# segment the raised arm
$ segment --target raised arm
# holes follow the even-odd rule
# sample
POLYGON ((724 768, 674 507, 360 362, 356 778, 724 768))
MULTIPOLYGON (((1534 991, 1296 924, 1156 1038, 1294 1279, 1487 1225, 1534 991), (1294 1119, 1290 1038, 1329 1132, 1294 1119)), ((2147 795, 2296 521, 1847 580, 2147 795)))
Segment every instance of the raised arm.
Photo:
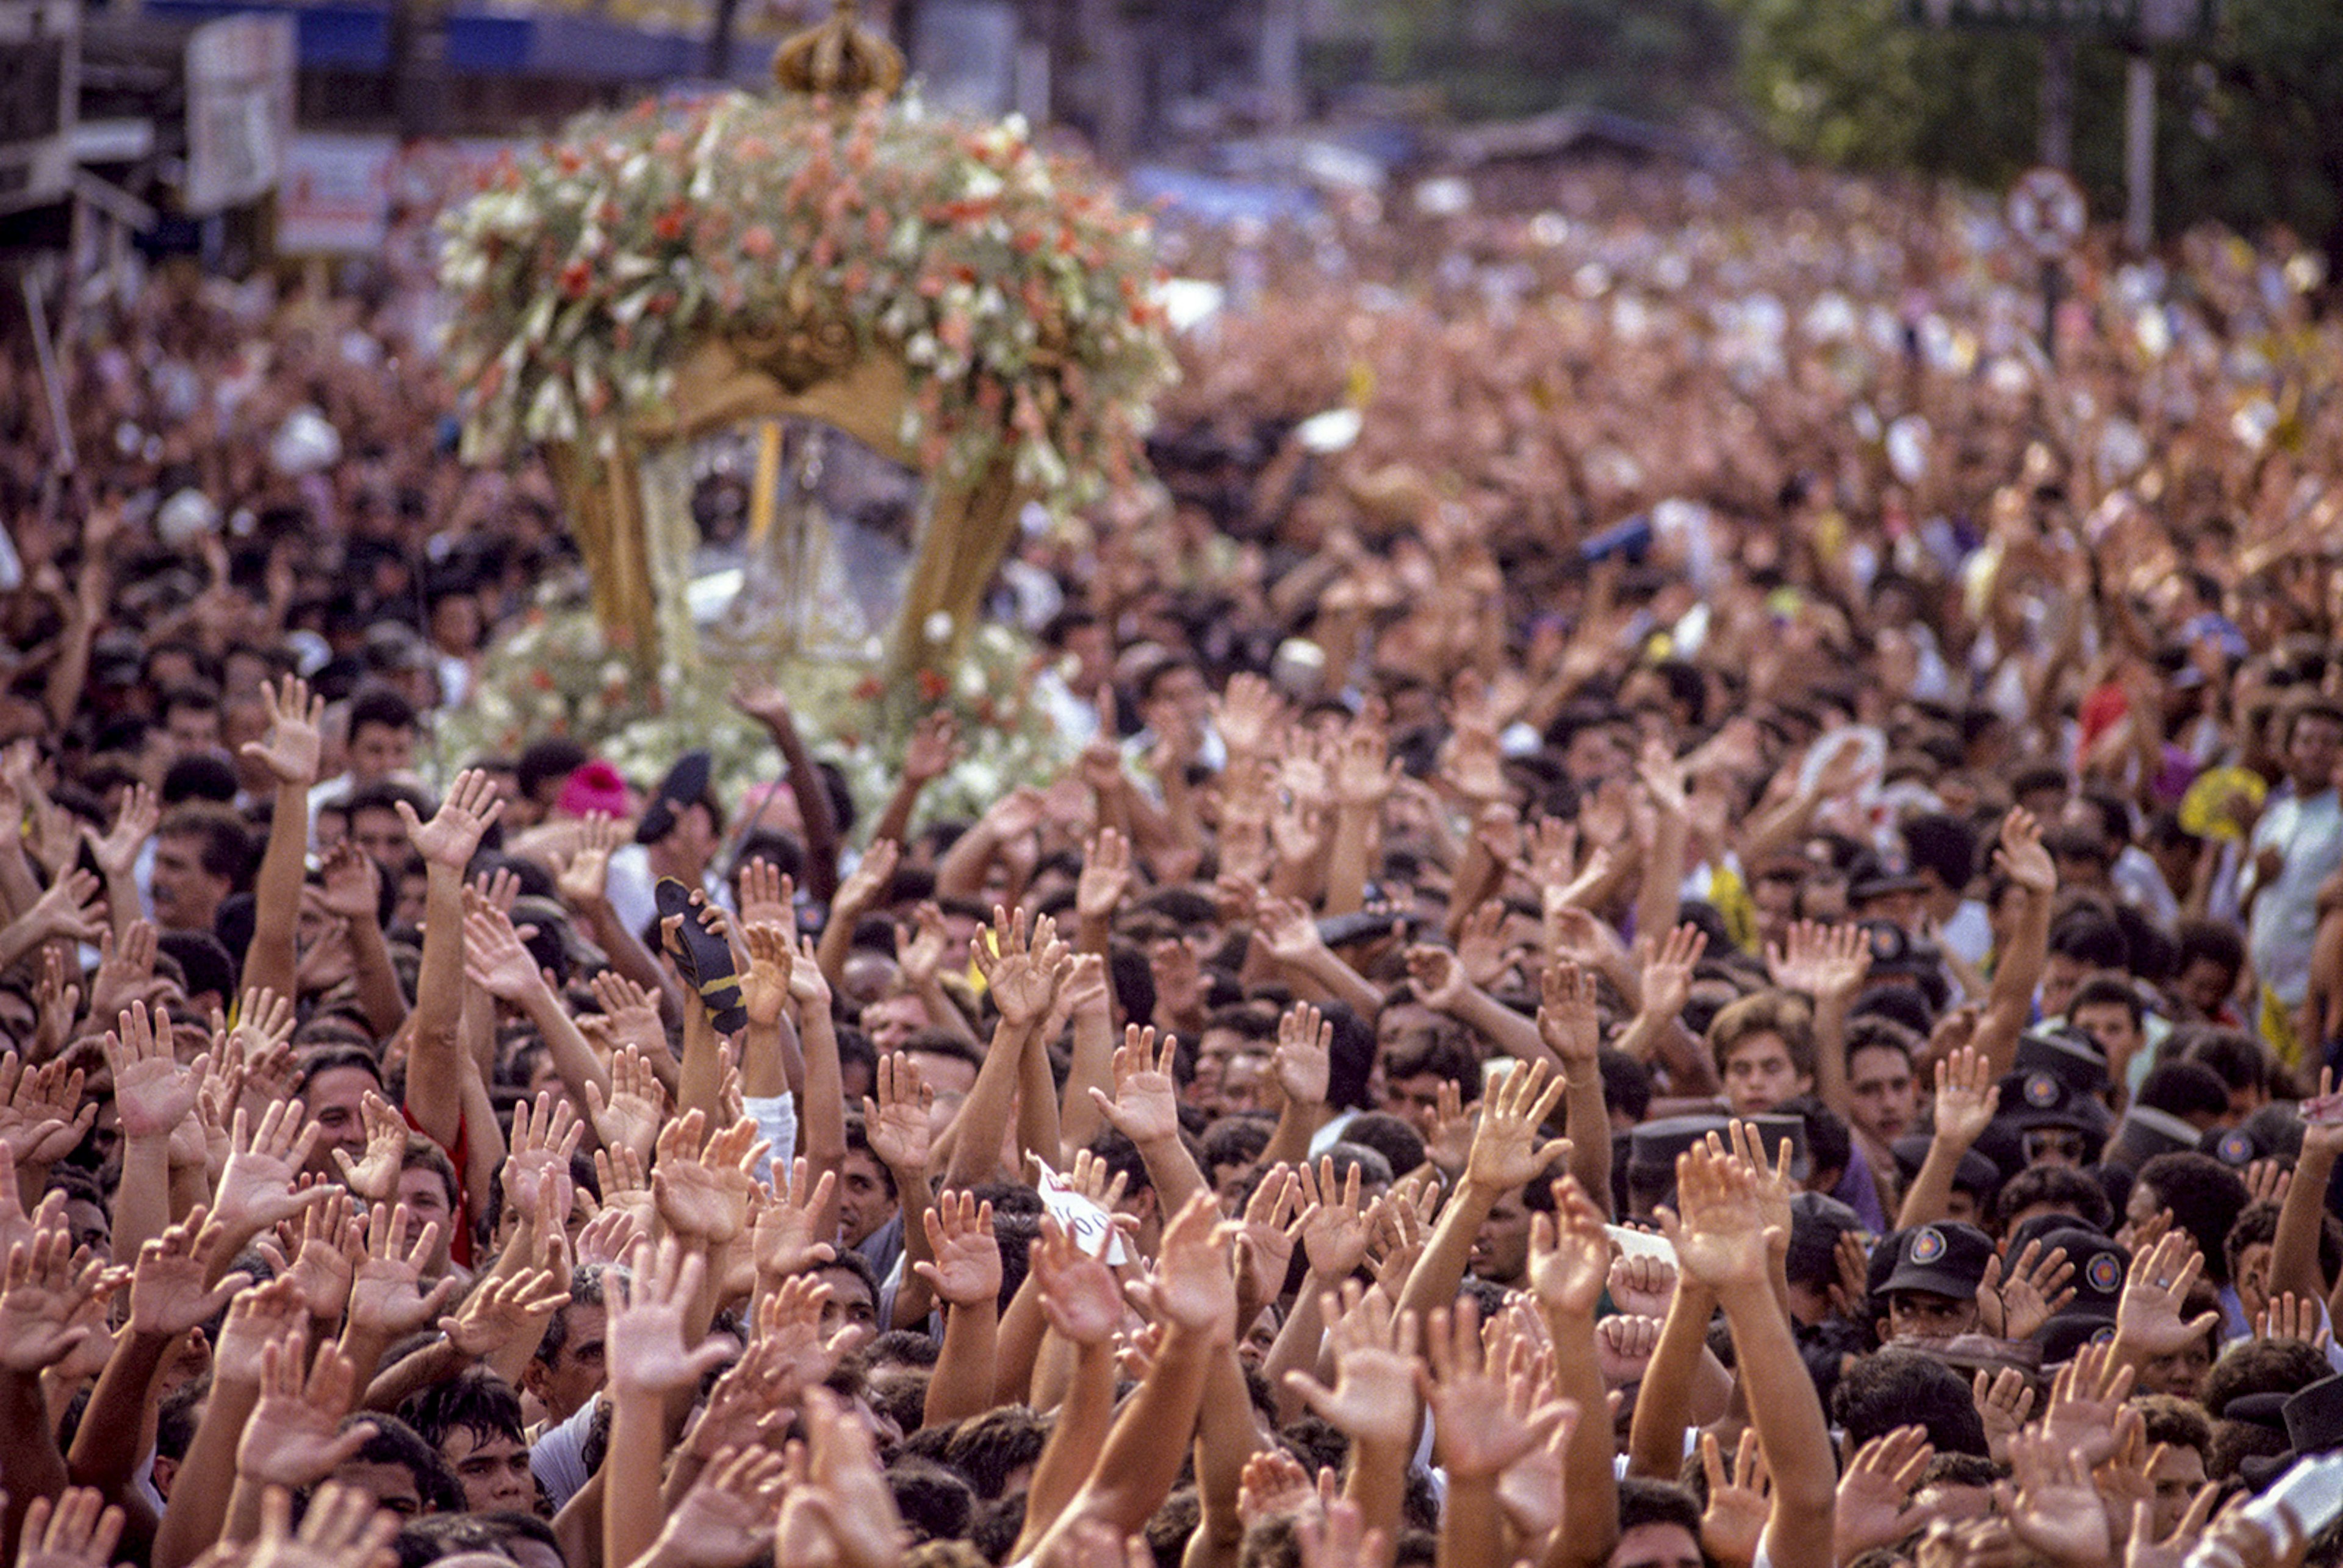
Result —
POLYGON ((1536 1025, 1545 1046, 1560 1062, 1565 1090, 1564 1101, 1571 1173, 1607 1215, 1611 1212, 1612 1142, 1609 1115, 1599 1062, 1600 1032, 1595 977, 1567 960, 1551 960, 1543 978, 1541 1004, 1536 1025))
POLYGON ((1200 1194, 1180 1210, 1164 1230, 1155 1276, 1141 1292, 1162 1332, 1153 1362, 1114 1422, 1086 1479, 1059 1519, 1036 1541, 1034 1555, 1041 1558, 1078 1521, 1098 1520, 1123 1535, 1139 1530, 1166 1497, 1187 1457, 1187 1436, 1192 1431, 1212 1352, 1234 1340, 1235 1290, 1226 1234, 1216 1223, 1217 1209, 1208 1194, 1200 1194))
POLYGON ((1948 1218, 1951 1193, 1960 1161, 1990 1123, 1997 1110, 1996 1085, 1986 1060, 1973 1046, 1966 1046, 1936 1063, 1933 1135, 1921 1167, 1906 1193, 1896 1221, 1899 1230, 1948 1218))
POLYGON ((297 935, 309 831, 308 794, 317 779, 322 745, 319 725, 325 704, 298 676, 287 675, 280 685, 263 681, 262 695, 268 710, 269 727, 264 740, 245 744, 241 755, 263 767, 277 780, 268 838, 254 888, 254 931, 244 956, 243 984, 268 987, 287 995, 296 994, 297 935))
POLYGON ((1564 1522, 1546 1549, 1545 1568, 1583 1568, 1606 1561, 1618 1537, 1616 1487, 1613 1478, 1615 1447, 1595 1341, 1595 1313, 1609 1270, 1609 1241, 1603 1214, 1574 1180, 1566 1177, 1554 1183, 1555 1212, 1533 1216, 1528 1277, 1553 1346, 1557 1392, 1582 1412, 1564 1452, 1564 1522))
POLYGON ((1662 1221, 1685 1279, 1705 1285, 1724 1304, 1752 1420, 1775 1489, 1763 1546, 1770 1561, 1783 1568, 1832 1568, 1835 1467, 1822 1407, 1772 1282, 1774 1239, 1761 1219, 1758 1174, 1745 1161, 1697 1146, 1678 1159, 1679 1218, 1663 1211, 1662 1221))
POLYGON ((1565 1085, 1541 1061, 1506 1074, 1485 1096, 1462 1179, 1440 1216, 1430 1241, 1407 1280, 1399 1304, 1419 1316, 1453 1302, 1463 1281, 1473 1240, 1502 1195, 1541 1178, 1554 1161, 1571 1152, 1568 1140, 1544 1140, 1541 1129, 1562 1100, 1565 1085))
POLYGON ((464 874, 486 830, 502 815, 503 803, 487 773, 468 769, 458 774, 438 810, 427 824, 402 800, 397 807, 409 837, 427 866, 426 927, 417 984, 417 1004, 409 1020, 408 1068, 404 1096, 406 1110, 418 1129, 444 1149, 453 1149, 461 1139, 462 1115, 458 1072, 460 1009, 464 984, 464 874))
MULTIPOLYGON (((2338 1155, 2343 1155, 2343 1121, 2327 1120, 2316 1104, 2305 1118, 2302 1141, 2291 1183, 2282 1200, 2272 1250, 2268 1292, 2272 1298, 2288 1292, 2305 1299, 2326 1301, 2335 1282, 2327 1279, 2320 1264, 2318 1241, 2328 1192, 2338 1155)), ((2333 1091, 2333 1072, 2322 1069, 2319 1101, 2328 1103, 2333 1091)))
POLYGON ((2043 846, 2038 823, 2024 808, 2013 808, 2004 819, 1993 864, 2025 892, 2007 951, 1998 955, 1995 976, 1972 1041, 1996 1079, 2012 1069, 2018 1038, 2030 1020, 2035 996, 2046 966, 2051 910, 2057 887, 2056 867, 2043 846))
POLYGON ((994 1352, 998 1332, 1002 1263, 990 1202, 980 1203, 970 1193, 947 1191, 920 1215, 932 1260, 911 1265, 947 1310, 944 1340, 927 1390, 922 1419, 930 1427, 981 1414, 991 1404, 994 1352))
POLYGON ((837 889, 840 841, 836 819, 824 779, 796 728, 789 701, 778 688, 769 682, 744 678, 734 685, 730 699, 745 713, 763 725, 781 753, 804 830, 805 869, 808 890, 818 900, 828 900, 837 889))

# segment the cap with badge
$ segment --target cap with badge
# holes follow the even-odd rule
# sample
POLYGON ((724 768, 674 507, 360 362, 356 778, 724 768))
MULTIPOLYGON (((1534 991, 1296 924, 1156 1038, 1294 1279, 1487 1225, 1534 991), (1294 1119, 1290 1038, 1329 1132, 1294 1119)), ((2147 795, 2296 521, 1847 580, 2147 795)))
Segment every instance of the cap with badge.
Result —
POLYGON ((712 775, 712 759, 709 751, 697 749, 685 752, 670 769, 645 809, 636 831, 635 842, 647 845, 657 843, 673 830, 682 810, 706 799, 712 775))
POLYGON ((2271 1159, 2290 1161, 2299 1157, 2303 1126, 2293 1106, 2278 1101, 2260 1108, 2232 1128, 2210 1130, 2203 1135, 2198 1149, 2234 1169, 2241 1170, 2258 1160, 2271 1159))
POLYGON ((1896 1238, 1896 1263, 1878 1289, 1886 1295, 1906 1291, 1926 1292, 1960 1301, 1975 1300, 1993 1253, 1993 1243, 1980 1229, 1956 1221, 1941 1221, 1906 1230, 1896 1238))
POLYGON ((2047 1072, 2087 1096, 2103 1095, 2110 1084, 2110 1073, 2104 1052, 2088 1034, 2068 1026, 2046 1026, 2030 1030, 2021 1036, 2013 1059, 2013 1071, 2023 1074, 2047 1072))
POLYGON ((2112 1117, 2095 1092, 2077 1087, 2071 1080, 2046 1069, 2017 1070, 2001 1080, 1999 1118, 2022 1133, 2042 1128, 2065 1128, 2085 1134, 2087 1140, 2102 1143, 2109 1132, 2112 1117))
POLYGON ((1865 850, 1856 854, 1847 866, 1847 897, 1850 904, 1860 905, 1875 899, 1925 890, 1927 880, 1875 850, 1865 850))

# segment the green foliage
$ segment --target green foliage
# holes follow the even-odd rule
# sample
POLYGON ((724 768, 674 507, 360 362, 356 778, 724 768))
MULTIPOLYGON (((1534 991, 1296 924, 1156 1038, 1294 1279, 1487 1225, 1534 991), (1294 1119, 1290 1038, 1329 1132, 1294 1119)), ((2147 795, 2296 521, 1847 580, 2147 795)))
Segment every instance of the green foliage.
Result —
MULTIPOLYGON (((2039 38, 2015 32, 1925 29, 1909 24, 1905 0, 1719 0, 1738 25, 1743 101, 1781 146, 1846 166, 1913 171, 1998 186, 2036 157, 2041 51, 2039 38)), ((2219 33, 2206 44, 2158 51, 2158 219, 2167 234, 2208 219, 2254 232, 2281 222, 2343 260, 2343 6, 2335 0, 2227 0, 2219 33)), ((2110 40, 2081 40, 2076 52, 2075 166, 2098 215, 2112 216, 2122 210, 2124 51, 2110 40)))
POLYGON ((1432 87, 1459 119, 1517 116, 1564 106, 1593 106, 1656 118, 1729 100, 1732 31, 1728 19, 1707 0, 1382 0, 1377 7, 1373 73, 1383 81, 1432 87))

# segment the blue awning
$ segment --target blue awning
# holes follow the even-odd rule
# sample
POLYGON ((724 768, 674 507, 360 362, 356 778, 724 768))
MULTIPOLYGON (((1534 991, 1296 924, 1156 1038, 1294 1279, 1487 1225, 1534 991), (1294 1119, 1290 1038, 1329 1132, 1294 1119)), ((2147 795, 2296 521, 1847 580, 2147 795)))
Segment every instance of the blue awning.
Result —
MULTIPOLYGON (((460 10, 450 13, 447 22, 447 66, 457 75, 544 76, 588 81, 668 82, 703 76, 704 40, 699 35, 635 27, 603 17, 569 14, 460 10)), ((385 71, 389 65, 389 8, 385 5, 336 3, 272 5, 225 0, 148 0, 143 10, 152 17, 194 25, 250 11, 289 14, 297 20, 297 64, 303 69, 385 71)), ((767 39, 736 42, 732 60, 732 80, 754 82, 765 76, 774 45, 767 39)))

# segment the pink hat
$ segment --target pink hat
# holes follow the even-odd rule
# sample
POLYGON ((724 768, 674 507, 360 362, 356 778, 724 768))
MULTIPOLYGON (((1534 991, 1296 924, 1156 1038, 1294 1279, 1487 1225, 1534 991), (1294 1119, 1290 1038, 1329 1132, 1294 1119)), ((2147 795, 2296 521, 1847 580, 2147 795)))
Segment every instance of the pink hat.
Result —
POLYGON ((635 809, 633 793, 618 772, 608 762, 595 759, 578 767, 567 779, 557 799, 555 809, 564 814, 580 818, 592 811, 603 811, 621 819, 631 816, 635 809))

